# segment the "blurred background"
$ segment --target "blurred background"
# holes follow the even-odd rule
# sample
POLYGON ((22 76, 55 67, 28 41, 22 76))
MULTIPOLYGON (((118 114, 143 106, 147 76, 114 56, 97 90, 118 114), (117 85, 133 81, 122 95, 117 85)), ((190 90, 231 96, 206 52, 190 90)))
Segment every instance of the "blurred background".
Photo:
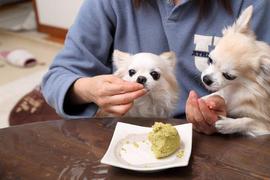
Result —
POLYGON ((54 57, 63 46, 65 37, 68 30, 72 24, 78 12, 83 0, 0 0, 0 128, 9 127, 7 126, 47 120, 52 120, 58 118, 53 109, 47 106, 40 92, 40 85, 42 77, 47 70, 54 57))

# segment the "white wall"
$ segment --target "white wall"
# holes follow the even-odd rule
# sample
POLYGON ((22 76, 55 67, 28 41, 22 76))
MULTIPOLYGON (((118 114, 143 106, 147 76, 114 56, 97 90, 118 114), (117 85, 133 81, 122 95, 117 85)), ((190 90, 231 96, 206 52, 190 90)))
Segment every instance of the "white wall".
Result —
POLYGON ((68 29, 73 23, 81 5, 83 1, 84 0, 36 0, 36 2, 39 18, 40 24, 45 25, 47 25, 61 28, 68 29))

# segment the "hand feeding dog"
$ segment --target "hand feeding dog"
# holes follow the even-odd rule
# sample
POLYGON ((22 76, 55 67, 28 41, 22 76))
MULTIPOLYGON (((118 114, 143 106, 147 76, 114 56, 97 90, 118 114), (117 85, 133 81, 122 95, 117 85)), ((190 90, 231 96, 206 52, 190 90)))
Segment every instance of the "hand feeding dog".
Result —
POLYGON ((251 6, 244 11, 233 25, 223 30, 223 36, 219 41, 215 48, 209 55, 208 63, 209 65, 207 69, 202 73, 201 78, 205 86, 212 91, 217 91, 207 96, 215 94, 224 98, 227 106, 228 117, 221 117, 215 124, 217 131, 224 134, 239 133, 252 136, 264 135, 270 133, 270 50, 270 46, 263 42, 256 40, 254 33, 249 26, 253 11, 253 7, 251 6))
POLYGON ((124 116, 131 117, 170 117, 175 109, 177 105, 179 96, 179 89, 177 81, 175 75, 175 71, 176 55, 172 52, 165 52, 160 55, 156 55, 151 53, 140 53, 132 55, 118 50, 115 50, 113 54, 113 65, 115 66, 116 70, 114 74, 124 80, 131 82, 136 82, 142 84, 148 90, 147 94, 135 100, 133 106, 124 116))

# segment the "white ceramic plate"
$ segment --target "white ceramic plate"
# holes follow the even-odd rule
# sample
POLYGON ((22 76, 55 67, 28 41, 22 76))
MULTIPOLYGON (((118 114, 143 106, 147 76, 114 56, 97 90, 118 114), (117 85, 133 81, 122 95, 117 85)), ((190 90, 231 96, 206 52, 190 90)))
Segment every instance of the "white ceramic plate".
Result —
POLYGON ((147 138, 147 134, 153 129, 150 127, 145 127, 129 124, 118 122, 115 129, 111 142, 107 151, 101 160, 101 163, 121 168, 138 171, 154 171, 176 167, 187 166, 190 158, 192 145, 192 124, 187 124, 179 125, 175 126, 181 138, 181 145, 179 150, 175 153, 165 158, 160 159, 156 159, 151 149, 151 145, 147 138), (182 156, 178 156, 181 152, 182 156))

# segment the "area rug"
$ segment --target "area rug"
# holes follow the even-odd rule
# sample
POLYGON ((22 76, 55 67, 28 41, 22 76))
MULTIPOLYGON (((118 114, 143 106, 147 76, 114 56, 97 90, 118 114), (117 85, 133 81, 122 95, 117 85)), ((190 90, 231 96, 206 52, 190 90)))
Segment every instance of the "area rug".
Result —
POLYGON ((53 108, 52 108, 48 105, 43 97, 39 86, 38 86, 32 90, 19 100, 17 104, 13 107, 9 116, 9 125, 11 126, 25 124, 34 122, 49 121, 62 119, 57 114, 53 108))
POLYGON ((60 44, 35 37, 22 35, 18 33, 13 33, 5 31, 0 29, 0 51, 3 51, 17 49, 24 49, 32 53, 36 58, 38 62, 36 66, 28 68, 20 68, 12 65, 8 63, 2 59, 0 59, 0 123, 0 128, 9 127, 9 115, 11 111, 21 98, 31 91, 37 86, 39 85, 43 76, 46 72, 53 59, 57 53, 64 45, 60 44))

